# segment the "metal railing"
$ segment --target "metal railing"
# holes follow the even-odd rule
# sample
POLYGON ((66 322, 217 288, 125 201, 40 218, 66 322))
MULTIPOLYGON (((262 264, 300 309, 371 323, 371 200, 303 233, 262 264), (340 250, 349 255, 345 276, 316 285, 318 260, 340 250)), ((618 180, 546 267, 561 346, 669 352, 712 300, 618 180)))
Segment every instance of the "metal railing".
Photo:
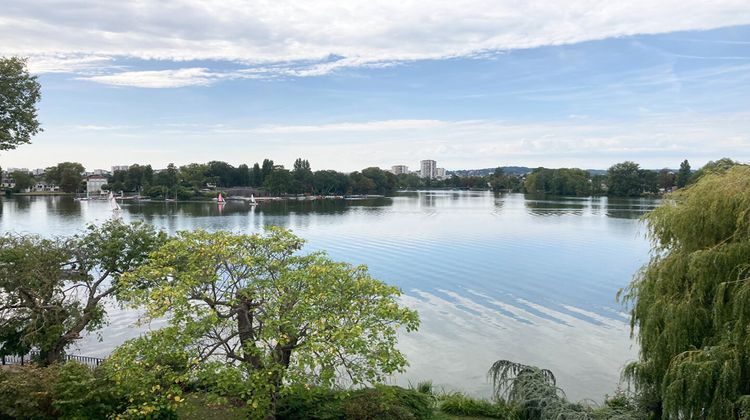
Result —
MULTIPOLYGON (((33 351, 23 356, 11 355, 6 355, 1 357, 0 363, 3 365, 23 365, 33 363, 40 355, 38 351, 33 351)), ((103 358, 99 358, 87 356, 73 355, 63 355, 60 362, 74 361, 85 365, 92 368, 99 366, 104 360, 103 358)))

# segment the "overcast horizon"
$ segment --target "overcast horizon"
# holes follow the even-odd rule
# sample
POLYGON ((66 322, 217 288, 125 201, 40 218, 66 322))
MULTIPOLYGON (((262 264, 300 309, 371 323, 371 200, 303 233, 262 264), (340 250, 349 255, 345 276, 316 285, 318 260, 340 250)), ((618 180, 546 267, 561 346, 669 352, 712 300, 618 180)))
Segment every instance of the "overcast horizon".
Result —
POLYGON ((0 153, 0 167, 44 168, 63 161, 79 161, 89 170, 136 163, 162 167, 215 160, 251 165, 268 157, 289 168, 297 157, 307 158, 314 169, 333 169, 348 172, 372 166, 406 165, 415 170, 421 159, 433 159, 448 170, 510 166, 604 168, 628 159, 650 169, 675 168, 686 158, 694 168, 723 157, 750 162, 750 7, 745 0, 634 2, 623 4, 611 1, 577 0, 559 6, 540 1, 492 0, 443 1, 385 0, 350 5, 326 0, 313 4, 287 1, 267 2, 184 0, 158 4, 105 1, 7 1, 0 13, 0 56, 25 55, 42 88, 39 118, 45 131, 33 138, 33 144, 0 153))

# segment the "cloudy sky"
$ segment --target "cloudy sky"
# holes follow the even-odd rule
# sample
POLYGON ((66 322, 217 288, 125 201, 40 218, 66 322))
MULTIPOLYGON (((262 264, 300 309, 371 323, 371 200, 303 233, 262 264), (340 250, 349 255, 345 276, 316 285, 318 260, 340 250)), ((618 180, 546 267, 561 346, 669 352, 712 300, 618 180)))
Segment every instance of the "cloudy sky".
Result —
POLYGON ((366 166, 417 165, 420 159, 432 158, 448 169, 475 168, 509 165, 603 168, 628 158, 651 168, 676 167, 687 157, 695 166, 725 156, 750 162, 750 4, 745 0, 569 0, 561 3, 538 0, 450 0, 288 1, 191 0, 163 1, 4 0, 0 15, 0 55, 26 55, 44 90, 39 114, 45 131, 31 144, 0 154, 0 166, 39 168, 65 160, 80 161, 89 169, 137 162, 158 166, 215 160, 250 164, 268 157, 288 166, 297 157, 307 157, 315 169, 356 170, 366 166))

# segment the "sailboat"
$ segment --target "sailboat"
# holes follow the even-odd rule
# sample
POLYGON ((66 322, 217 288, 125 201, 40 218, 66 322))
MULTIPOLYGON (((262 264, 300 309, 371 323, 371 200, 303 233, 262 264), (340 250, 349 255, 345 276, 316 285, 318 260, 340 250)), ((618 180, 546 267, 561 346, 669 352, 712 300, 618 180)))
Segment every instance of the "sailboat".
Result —
POLYGON ((110 191, 108 196, 108 200, 110 204, 111 209, 113 212, 117 212, 121 211, 121 208, 119 204, 116 200, 112 192, 110 191))
POLYGON ((257 205, 258 203, 254 197, 254 196, 255 195, 251 194, 249 202, 250 205, 253 206, 257 205))
POLYGON ((225 204, 226 202, 221 193, 218 194, 217 202, 220 204, 225 204))

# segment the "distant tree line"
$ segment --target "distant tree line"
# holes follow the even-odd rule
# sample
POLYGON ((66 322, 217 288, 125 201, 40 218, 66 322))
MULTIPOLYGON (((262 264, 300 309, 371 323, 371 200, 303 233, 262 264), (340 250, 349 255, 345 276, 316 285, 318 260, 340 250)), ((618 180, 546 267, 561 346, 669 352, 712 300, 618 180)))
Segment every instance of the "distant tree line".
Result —
MULTIPOLYGON (((149 165, 133 164, 126 170, 118 170, 108 176, 107 190, 134 192, 154 198, 168 198, 187 199, 209 190, 237 187, 249 187, 261 189, 273 195, 302 194, 326 195, 387 194, 399 189, 431 189, 435 188, 486 189, 497 191, 579 196, 601 195, 632 197, 669 192, 694 183, 706 174, 725 171, 739 162, 726 158, 709 162, 697 171, 693 171, 688 161, 684 160, 677 171, 668 169, 656 170, 643 169, 636 162, 626 161, 613 165, 604 174, 577 168, 538 168, 526 174, 507 173, 501 168, 486 176, 458 176, 454 174, 445 179, 426 179, 414 173, 396 175, 376 167, 371 167, 348 174, 332 170, 312 170, 309 160, 298 158, 290 171, 269 158, 253 165, 241 164, 236 167, 224 161, 213 161, 205 163, 192 163, 178 167, 173 164, 162 170, 155 170, 149 165)), ((66 193, 85 191, 84 166, 75 162, 63 162, 46 169, 43 176, 35 177, 28 173, 19 171, 8 174, 16 183, 14 192, 21 192, 41 181, 58 186, 66 193)))
POLYGON ((222 189, 236 187, 246 187, 261 188, 273 195, 298 194, 338 195, 355 194, 386 194, 397 188, 397 178, 392 173, 373 167, 347 174, 331 170, 323 170, 313 171, 308 160, 299 158, 295 162, 291 170, 275 164, 273 160, 264 159, 262 163, 256 163, 250 167, 244 163, 236 167, 228 163, 220 161, 213 161, 206 163, 193 163, 178 167, 171 164, 164 170, 156 171, 149 165, 131 165, 129 169, 116 171, 110 175, 106 188, 115 191, 137 192, 157 198, 162 197, 188 198, 204 188, 222 189))

